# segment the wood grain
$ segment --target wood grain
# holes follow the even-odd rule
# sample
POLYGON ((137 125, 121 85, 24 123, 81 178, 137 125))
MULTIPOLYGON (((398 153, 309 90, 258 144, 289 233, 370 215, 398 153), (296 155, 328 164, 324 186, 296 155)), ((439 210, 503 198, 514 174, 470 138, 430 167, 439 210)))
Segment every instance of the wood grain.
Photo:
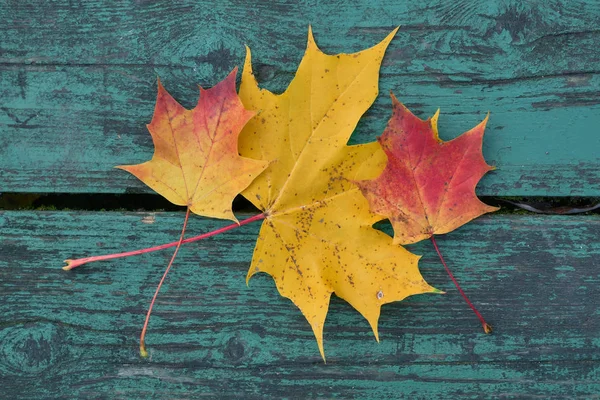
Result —
POLYGON ((491 116, 483 146, 487 161, 499 169, 485 177, 478 188, 478 194, 494 196, 600 196, 598 149, 600 145, 600 29, 600 5, 593 1, 441 1, 399 2, 395 0, 322 2, 278 0, 249 3, 231 0, 221 2, 57 1, 51 3, 4 0, 0 39, 0 191, 25 192, 75 192, 132 193, 148 191, 136 179, 111 167, 148 160, 152 153, 151 139, 145 128, 152 114, 157 74, 175 97, 188 107, 195 103, 198 93, 196 85, 212 86, 243 60, 245 43, 253 47, 255 68, 259 81, 270 90, 283 91, 292 77, 305 47, 307 24, 312 23, 318 43, 326 52, 353 52, 377 43, 396 25, 402 26, 389 48, 382 69, 379 98, 360 123, 351 142, 373 141, 382 131, 390 114, 389 90, 423 118, 441 108, 440 128, 442 138, 451 139, 481 121, 489 109, 491 116))
MULTIPOLYGON (((129 250, 177 239, 183 213, 59 212, 0 211, 0 397, 26 399, 108 398, 112 399, 187 398, 474 398, 597 398, 600 391, 600 270, 599 215, 559 217, 495 214, 483 217, 437 240, 458 280, 496 331, 487 336, 451 284, 428 242, 413 246, 426 280, 448 294, 419 296, 384 307, 379 328, 381 343, 376 343, 365 320, 347 304, 334 297, 325 328, 326 365, 322 363, 309 325, 290 301, 279 296, 271 278, 259 273, 247 287, 244 281, 259 226, 253 224, 183 248, 157 302, 147 338, 150 359, 139 359, 137 341, 149 300, 170 256, 169 251, 86 266, 69 272, 60 270, 64 258, 129 250)), ((491 111, 483 154, 498 170, 485 176, 477 190, 481 196, 600 196, 600 3, 592 0, 472 1, 332 0, 216 1, 68 0, 0 0, 0 192, 129 193, 149 192, 136 179, 111 167, 148 160, 154 148, 145 127, 153 112, 157 75, 180 102, 189 108, 197 102, 197 83, 209 88, 244 60, 244 43, 252 47, 255 73, 263 86, 278 93, 286 89, 303 54, 308 23, 312 25, 318 44, 328 53, 356 51, 375 44, 397 25, 402 26, 383 60, 379 98, 359 124, 351 143, 371 141, 381 133, 390 115, 389 90, 424 119, 441 107, 440 136, 447 141, 473 126, 491 111)), ((190 223, 189 234, 207 232, 224 223, 195 217, 190 223)))
MULTIPOLYGON (((323 365, 307 322, 289 300, 279 297, 270 276, 260 274, 246 287, 244 280, 259 225, 248 225, 212 239, 189 245, 181 250, 172 273, 160 294, 147 338, 151 359, 139 359, 137 341, 147 304, 169 258, 169 251, 116 261, 91 264, 69 272, 60 270, 64 258, 133 249, 176 239, 184 213, 22 212, 0 212, 0 385, 6 398, 197 398, 201 396, 235 398, 328 397, 357 398, 591 398, 600 391, 600 318, 595 299, 599 299, 600 219, 596 216, 551 217, 495 214, 483 217, 437 240, 458 279, 496 331, 484 336, 478 322, 451 285, 428 242, 410 248, 423 256, 420 265, 426 280, 448 294, 418 296, 384 307, 380 323, 381 344, 375 342, 365 320, 344 302, 334 297, 325 330, 325 348, 329 362, 323 365)), ((213 230, 223 223, 196 217, 190 221, 189 234, 213 230)))

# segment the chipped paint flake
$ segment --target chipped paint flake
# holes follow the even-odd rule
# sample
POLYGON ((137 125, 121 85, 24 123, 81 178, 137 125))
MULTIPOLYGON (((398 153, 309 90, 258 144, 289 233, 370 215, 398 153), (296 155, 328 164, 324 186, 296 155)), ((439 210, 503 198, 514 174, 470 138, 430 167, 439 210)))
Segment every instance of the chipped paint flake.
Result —
POLYGON ((150 214, 152 215, 149 215, 142 217, 141 222, 145 224, 154 224, 156 220, 155 214, 150 214))

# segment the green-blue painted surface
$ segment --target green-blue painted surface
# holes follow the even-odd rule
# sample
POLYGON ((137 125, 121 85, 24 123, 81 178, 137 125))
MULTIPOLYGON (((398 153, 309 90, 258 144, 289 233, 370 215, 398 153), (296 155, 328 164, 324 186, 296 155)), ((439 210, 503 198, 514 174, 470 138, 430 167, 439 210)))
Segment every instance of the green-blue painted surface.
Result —
POLYGON ((259 81, 270 90, 283 91, 292 77, 305 48, 307 25, 312 24, 318 44, 327 52, 353 52, 377 43, 395 26, 402 26, 389 48, 382 68, 379 99, 358 126, 353 142, 371 141, 381 133, 390 114, 389 90, 424 118, 441 108, 440 127, 443 139, 452 138, 473 126, 491 110, 491 117, 484 143, 484 156, 500 169, 484 177, 477 191, 480 195, 507 196, 599 196, 600 100, 600 3, 593 1, 406 1, 388 0, 366 1, 194 1, 149 3, 136 1, 2 1, 0 11, 0 191, 31 192, 96 192, 115 193, 148 191, 136 179, 111 167, 143 161, 152 155, 152 142, 145 128, 152 114, 157 75, 180 102, 190 107, 197 100, 197 83, 210 87, 243 61, 245 43, 253 47, 255 68, 259 81))
MULTIPOLYGON (((482 334, 481 326, 450 283, 429 242, 410 248, 423 256, 419 265, 429 283, 448 292, 444 295, 423 295, 385 306, 380 321, 381 344, 376 343, 366 321, 346 303, 334 297, 325 327, 325 348, 329 362, 323 365, 309 325, 291 302, 279 296, 271 278, 261 273, 246 287, 245 279, 259 225, 248 225, 215 238, 184 246, 158 299, 147 339, 150 359, 139 359, 137 341, 147 305, 171 253, 167 251, 138 257, 92 264, 67 272, 60 270, 64 258, 128 250, 177 238, 184 213, 52 212, 0 212, 0 381, 4 395, 25 393, 32 398, 197 398, 203 396, 258 398, 272 397, 413 398, 564 398, 593 396, 600 392, 600 316, 596 310, 600 291, 600 220, 599 216, 564 217, 489 214, 437 240, 457 278, 496 331, 491 335, 482 334)), ((225 223, 196 217, 190 221, 190 235, 211 230, 225 223)))
MULTIPOLYGON (((298 309, 278 295, 271 278, 259 274, 248 287, 243 283, 258 230, 256 224, 183 248, 156 305, 147 340, 151 358, 144 360, 138 357, 137 340, 147 306, 171 252, 94 264, 67 273, 59 269, 64 258, 125 250, 175 240, 180 228, 182 213, 4 212, 0 213, 0 398, 235 398, 330 397, 380 399, 391 398, 592 398, 600 393, 600 284, 600 220, 597 215, 562 217, 491 214, 437 240, 458 279, 496 331, 491 335, 482 335, 477 321, 453 288, 428 242, 413 247, 426 280, 448 294, 416 297, 384 307, 380 323, 381 344, 375 343, 367 323, 342 300, 333 299, 325 330, 326 366, 320 359, 312 333, 298 309)), ((402 27, 389 48, 382 68, 379 99, 359 124, 352 142, 370 141, 380 134, 389 116, 390 89, 422 118, 441 108, 440 135, 450 140, 492 112, 484 142, 484 157, 499 170, 484 176, 477 193, 494 196, 600 196, 600 3, 593 0, 515 1, 282 0, 272 1, 140 1, 60 0, 49 2, 0 0, 0 192, 78 192, 103 193, 148 192, 136 179, 111 167, 143 161, 152 155, 152 142, 144 127, 152 115, 157 75, 181 103, 191 108, 198 96, 196 85, 211 86, 244 60, 244 43, 252 46, 256 76, 266 88, 283 92, 293 75, 305 47, 307 24, 312 24, 317 42, 327 52, 353 52, 376 43, 398 24, 402 27)), ((189 233, 203 232, 222 226, 222 222, 193 218, 189 233)))

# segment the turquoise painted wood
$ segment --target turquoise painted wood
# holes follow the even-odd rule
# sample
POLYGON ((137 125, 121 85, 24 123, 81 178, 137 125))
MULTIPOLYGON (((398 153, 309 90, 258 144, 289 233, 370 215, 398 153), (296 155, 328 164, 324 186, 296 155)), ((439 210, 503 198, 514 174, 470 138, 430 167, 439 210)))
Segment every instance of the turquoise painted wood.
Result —
POLYGON ((116 193, 148 191, 134 178, 111 167, 143 161, 152 155, 152 142, 145 128, 152 114, 157 75, 180 102, 190 107, 197 100, 197 83, 210 87, 243 61, 245 43, 254 49, 255 70, 262 85, 276 91, 283 91, 292 77, 303 52, 308 24, 312 24, 318 42, 326 52, 353 52, 376 43, 398 24, 402 27, 389 48, 382 69, 379 98, 360 124, 352 140, 356 142, 371 141, 380 134, 391 112, 387 93, 392 90, 423 118, 441 108, 440 128, 442 138, 450 139, 479 122, 489 110, 492 114, 484 145, 485 158, 500 169, 482 179, 477 193, 493 196, 599 196, 600 100, 600 3, 591 0, 517 1, 341 1, 196 1, 150 3, 135 1, 64 0, 51 2, 3 0, 0 12, 0 192, 93 192, 116 193))
MULTIPOLYGON (((478 322, 453 288, 428 242, 414 246, 425 279, 448 294, 419 296, 384 307, 380 323, 381 344, 376 344, 363 317, 342 301, 334 297, 324 334, 328 364, 322 364, 312 333, 298 309, 278 295, 270 276, 258 275, 247 288, 244 281, 259 226, 253 225, 183 248, 157 303, 147 339, 150 359, 139 358, 137 341, 147 306, 171 252, 94 264, 69 272, 60 270, 64 258, 126 250, 174 240, 179 234, 183 213, 0 211, 0 397, 13 398, 327 398, 594 398, 600 393, 600 311, 600 220, 597 214, 566 217, 489 214, 437 240, 461 284, 495 328, 494 335, 482 335, 478 322)), ((477 193, 490 196, 600 196, 600 3, 594 0, 470 1, 333 0, 217 1, 57 0, 52 2, 0 0, 0 193, 149 193, 136 179, 112 166, 146 161, 154 149, 145 127, 153 111, 157 75, 181 103, 191 108, 197 98, 196 84, 211 86, 244 60, 244 43, 252 46, 256 76, 267 89, 282 92, 293 76, 304 49, 308 24, 312 24, 317 42, 328 53, 356 51, 379 42, 396 25, 402 26, 383 60, 379 98, 362 119, 351 142, 372 141, 382 131, 390 112, 390 89, 422 118, 441 108, 441 138, 450 140, 492 112, 483 146, 486 159, 499 169, 484 176, 477 193)), ((188 232, 201 233, 223 226, 222 222, 193 217, 188 232)))
MULTIPOLYGON (((149 299, 170 255, 170 251, 128 259, 91 264, 69 272, 61 271, 61 260, 71 257, 137 248, 172 239, 179 231, 183 213, 21 212, 0 212, 0 382, 4 394, 26 393, 29 398, 196 398, 203 396, 254 398, 308 397, 377 398, 561 398, 590 397, 600 393, 600 318, 596 301, 600 296, 600 220, 597 216, 563 217, 490 214, 438 239, 439 244, 464 287, 496 330, 486 336, 452 285, 428 242, 412 247, 412 251, 422 255, 421 268, 427 281, 448 293, 444 295, 422 295, 384 307, 380 323, 381 344, 376 343, 365 320, 347 304, 335 297, 326 323, 325 342, 328 364, 323 364, 307 322, 289 300, 279 297, 271 278, 261 273, 246 287, 245 277, 259 225, 249 225, 216 238, 184 246, 159 298, 147 337, 150 359, 139 359, 137 340, 149 299)), ((225 223, 195 217, 190 222, 190 234, 219 228, 225 223)))

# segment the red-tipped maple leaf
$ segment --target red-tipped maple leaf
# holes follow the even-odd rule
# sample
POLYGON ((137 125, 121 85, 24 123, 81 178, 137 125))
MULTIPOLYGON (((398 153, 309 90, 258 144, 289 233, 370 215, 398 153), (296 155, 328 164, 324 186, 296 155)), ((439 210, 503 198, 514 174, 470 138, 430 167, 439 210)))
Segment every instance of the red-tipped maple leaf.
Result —
POLYGON ((424 121, 415 116, 392 95, 393 114, 382 136, 377 138, 388 158, 388 164, 377 179, 357 182, 363 194, 368 200, 373 211, 390 219, 394 229, 394 242, 400 244, 409 244, 430 238, 434 234, 442 234, 447 233, 483 214, 498 210, 481 202, 475 194, 475 187, 483 175, 494 168, 486 163, 482 154, 482 141, 487 117, 473 129, 450 141, 444 142, 438 137, 437 122, 439 111, 431 118, 424 121))
MULTIPOLYGON (((140 339, 140 355, 148 356, 145 346, 145 336, 153 306, 162 285, 184 240, 184 236, 190 212, 200 215, 237 221, 231 209, 232 200, 251 183, 268 166, 268 162, 242 157, 238 154, 238 137, 242 128, 255 113, 244 108, 235 88, 236 67, 225 79, 210 89, 200 89, 201 95, 196 106, 191 110, 185 109, 166 91, 159 81, 155 110, 151 123, 147 126, 153 140, 155 151, 151 160, 135 165, 124 165, 118 167, 131 173, 174 204, 188 206, 180 237, 173 255, 158 285, 148 311, 140 339)), ((88 260, 67 260, 66 269, 71 269, 88 260)))
POLYGON ((237 67, 227 77, 212 88, 206 90, 200 87, 200 96, 196 107, 191 110, 185 109, 166 91, 159 81, 155 111, 151 123, 147 126, 154 143, 155 151, 151 160, 135 165, 125 165, 117 167, 129 172, 174 204, 189 207, 191 212, 204 216, 238 221, 231 210, 232 200, 251 183, 267 166, 267 162, 239 156, 238 150, 238 137, 243 127, 254 114, 254 112, 246 110, 236 92, 235 83, 237 67))
POLYGON ((482 141, 487 117, 477 126, 451 141, 445 142, 438 137, 437 121, 440 110, 431 118, 424 121, 415 116, 392 95, 393 114, 383 134, 378 140, 389 159, 384 170, 376 179, 355 182, 369 202, 372 211, 386 217, 391 221, 394 231, 394 244, 409 244, 430 238, 448 274, 467 303, 478 317, 486 333, 491 333, 492 329, 468 298, 447 266, 434 238, 434 234, 445 234, 483 214, 498 210, 481 202, 475 194, 475 187, 483 175, 494 168, 485 162, 482 152, 482 141))

